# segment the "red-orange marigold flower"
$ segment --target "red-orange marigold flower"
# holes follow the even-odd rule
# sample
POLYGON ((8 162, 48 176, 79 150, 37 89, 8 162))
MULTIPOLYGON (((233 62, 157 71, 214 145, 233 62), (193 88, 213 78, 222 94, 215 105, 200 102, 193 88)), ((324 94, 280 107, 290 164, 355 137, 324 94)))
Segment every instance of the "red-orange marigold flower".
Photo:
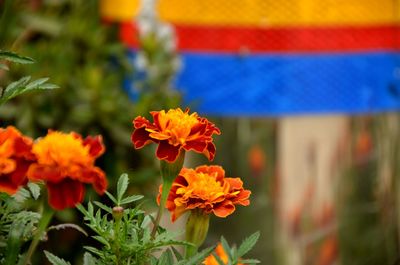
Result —
POLYGON ((73 207, 83 200, 85 183, 92 184, 96 192, 100 194, 104 193, 107 187, 107 182, 104 172, 99 168, 94 166, 95 161, 105 150, 103 145, 101 136, 83 138, 79 135, 75 133, 68 134, 54 131, 50 131, 47 136, 37 141, 34 145, 32 151, 37 157, 38 161, 30 166, 28 173, 29 179, 33 181, 45 181, 48 191, 49 196, 48 200, 50 205, 57 210, 61 210, 68 207, 73 207))
MULTIPOLYGON (((224 264, 228 264, 229 259, 221 243, 219 243, 216 248, 215 250, 215 254, 219 257, 224 264)), ((202 264, 205 265, 219 265, 219 264, 215 257, 211 254, 204 260, 202 264)), ((236 264, 239 265, 244 265, 246 264, 240 263, 236 264)))
MULTIPOLYGON (((183 168, 173 184, 167 199, 166 207, 172 214, 172 221, 174 221, 187 211, 194 209, 200 209, 206 214, 214 213, 217 217, 226 217, 234 212, 236 204, 246 206, 250 203, 249 199, 251 192, 243 188, 243 183, 240 178, 225 178, 225 172, 223 168, 219 166, 200 166, 194 169, 183 168)), ((162 188, 160 185, 160 194, 162 188)))
POLYGON ((32 139, 21 134, 16 128, 10 126, 5 129, 0 127, 0 192, 5 192, 11 195, 15 193, 19 187, 27 183, 26 173, 31 163, 35 161, 35 157, 31 151, 32 147, 32 139))
POLYGON ((209 160, 213 160, 216 151, 212 136, 214 134, 220 134, 220 130, 212 123, 205 118, 200 118, 196 112, 189 114, 189 110, 183 111, 179 108, 175 109, 171 109, 166 112, 164 110, 151 112, 154 122, 152 123, 145 118, 140 116, 134 119, 133 123, 135 129, 131 138, 133 145, 138 149, 152 142, 157 143, 158 147, 155 155, 161 160, 165 160, 169 162, 174 162, 178 156, 181 149, 188 150, 193 150, 199 153, 203 153, 209 160))

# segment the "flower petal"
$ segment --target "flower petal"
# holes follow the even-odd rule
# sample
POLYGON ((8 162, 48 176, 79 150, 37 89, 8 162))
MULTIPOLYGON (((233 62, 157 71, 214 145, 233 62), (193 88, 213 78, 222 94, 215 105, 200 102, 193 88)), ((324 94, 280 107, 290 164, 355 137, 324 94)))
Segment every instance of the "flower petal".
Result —
POLYGON ((161 160, 165 160, 171 163, 175 161, 177 158, 179 154, 180 150, 180 146, 174 146, 169 144, 168 141, 160 141, 160 142, 156 151, 156 156, 161 160))
POLYGON ((99 135, 94 137, 90 136, 86 137, 82 144, 85 146, 89 146, 89 153, 92 157, 96 158, 103 154, 105 150, 105 146, 103 144, 102 137, 99 135))
POLYGON ((49 194, 49 198, 48 199, 50 206, 57 210, 62 210, 66 208, 70 208, 75 207, 76 204, 82 202, 84 193, 84 185, 80 182, 67 178, 57 183, 51 182, 47 182, 47 186, 49 194))
POLYGON ((235 207, 233 203, 230 201, 225 201, 213 209, 214 214, 219 217, 223 217, 222 218, 226 217, 231 214, 235 211, 235 207))
POLYGON ((131 140, 134 145, 135 149, 139 149, 153 141, 149 136, 150 133, 144 128, 139 128, 134 131, 131 137, 131 140))

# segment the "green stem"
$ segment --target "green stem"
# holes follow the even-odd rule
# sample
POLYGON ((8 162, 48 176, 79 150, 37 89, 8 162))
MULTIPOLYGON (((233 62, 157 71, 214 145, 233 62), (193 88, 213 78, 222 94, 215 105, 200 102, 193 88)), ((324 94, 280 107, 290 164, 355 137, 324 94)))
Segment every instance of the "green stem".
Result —
POLYGON ((163 160, 160 161, 160 167, 162 179, 162 191, 159 205, 157 214, 151 234, 151 237, 154 239, 158 227, 163 214, 168 195, 172 186, 173 182, 178 175, 183 165, 185 156, 185 152, 186 151, 182 150, 174 163, 169 163, 163 160))
POLYGON ((39 242, 46 230, 48 225, 50 222, 54 214, 54 210, 48 206, 47 202, 44 202, 44 205, 42 215, 40 220, 39 221, 38 227, 35 234, 33 239, 26 254, 23 259, 22 265, 26 265, 30 263, 31 258, 36 249, 39 242))
POLYGON ((186 228, 186 241, 192 243, 194 246, 186 246, 185 258, 189 258, 193 256, 197 251, 198 247, 202 245, 207 235, 209 227, 209 215, 204 213, 203 211, 198 209, 193 209, 195 210, 191 210, 190 215, 187 221, 186 228))

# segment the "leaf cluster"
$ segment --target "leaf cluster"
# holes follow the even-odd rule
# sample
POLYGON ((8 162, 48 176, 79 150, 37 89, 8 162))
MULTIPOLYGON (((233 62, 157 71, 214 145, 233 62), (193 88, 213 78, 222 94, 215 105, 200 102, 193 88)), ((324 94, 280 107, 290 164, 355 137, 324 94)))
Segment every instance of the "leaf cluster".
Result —
MULTIPOLYGON (((30 76, 26 76, 21 78, 17 81, 12 82, 8 86, 4 88, 0 87, 0 105, 17 96, 30 91, 37 90, 54 89, 59 87, 46 81, 50 78, 42 78, 32 81, 30 76)), ((35 62, 32 58, 21 56, 15 53, 8 51, 0 51, 0 62, 3 60, 9 62, 24 64, 30 64, 35 62)), ((0 63, 0 69, 8 71, 9 69, 6 63, 0 63)))
POLYGON ((41 216, 39 213, 27 210, 24 209, 24 202, 30 199, 37 199, 40 194, 40 189, 38 185, 30 182, 26 188, 21 188, 15 195, 11 196, 4 193, 0 193, 0 264, 17 264, 22 244, 32 239, 35 230, 38 222, 41 216))
MULTIPOLYGON (((135 203, 144 197, 140 195, 130 195, 125 196, 129 181, 127 174, 122 174, 118 181, 117 188, 117 195, 115 196, 107 192, 106 194, 114 204, 114 208, 97 201, 89 202, 86 208, 81 205, 77 206, 78 210, 84 215, 84 220, 86 224, 94 233, 93 238, 99 243, 100 247, 87 246, 84 248, 88 251, 84 257, 84 264, 88 265, 123 264, 146 264, 157 265, 180 264, 199 264, 206 256, 210 254, 213 248, 209 248, 201 252, 190 259, 185 260, 175 247, 178 246, 192 245, 190 243, 175 239, 179 234, 172 232, 160 227, 154 237, 151 236, 151 229, 154 221, 152 216, 145 213, 139 205, 128 208, 129 204, 135 203)), ((53 259, 48 259, 55 264, 64 264, 53 259)))

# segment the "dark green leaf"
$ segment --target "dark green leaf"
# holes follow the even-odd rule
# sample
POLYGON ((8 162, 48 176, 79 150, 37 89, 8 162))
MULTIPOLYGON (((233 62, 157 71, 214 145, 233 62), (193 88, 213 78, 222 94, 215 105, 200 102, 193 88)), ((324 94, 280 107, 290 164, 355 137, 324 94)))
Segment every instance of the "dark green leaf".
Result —
POLYGON ((209 256, 214 249, 214 247, 210 247, 205 249, 193 256, 188 260, 187 261, 183 260, 176 264, 179 265, 197 265, 201 262, 208 256, 209 256))
POLYGON ((21 56, 13 52, 7 51, 0 51, 0 59, 3 59, 11 62, 23 64, 30 64, 35 62, 32 58, 23 56, 21 56))

